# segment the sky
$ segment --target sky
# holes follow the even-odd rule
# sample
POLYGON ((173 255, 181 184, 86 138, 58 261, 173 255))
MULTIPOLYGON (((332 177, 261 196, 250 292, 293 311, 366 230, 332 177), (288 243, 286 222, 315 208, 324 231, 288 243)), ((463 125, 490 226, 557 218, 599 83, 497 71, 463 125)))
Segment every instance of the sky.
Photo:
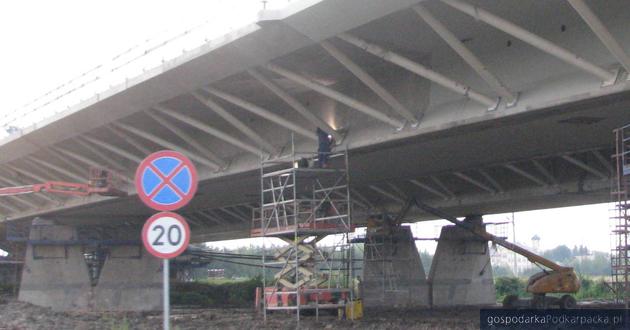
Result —
MULTIPOLYGON (((217 35, 254 21, 263 4, 261 0, 187 0, 177 1, 155 0, 115 0, 105 1, 63 0, 56 1, 32 0, 0 1, 0 38, 3 44, 0 54, 0 88, 3 92, 0 101, 0 121, 3 114, 12 113, 36 97, 98 65, 110 62, 114 56, 150 38, 158 38, 174 31, 182 31, 206 21, 217 35)), ((609 233, 608 206, 604 204, 586 206, 515 213, 517 241, 528 244, 534 234, 541 236, 540 249, 550 249, 562 243, 570 246, 583 244, 594 250, 609 251, 609 233)), ((414 236, 424 238, 437 237, 443 220, 413 224, 414 236)), ((259 242, 248 240, 212 243, 216 246, 234 247, 259 242)), ((278 8, 288 4, 288 0, 270 0, 267 4, 268 8, 278 8)), ((511 214, 486 216, 486 221, 494 222, 506 220, 511 214)), ((435 242, 418 242, 419 248, 430 251, 434 250, 435 242)))

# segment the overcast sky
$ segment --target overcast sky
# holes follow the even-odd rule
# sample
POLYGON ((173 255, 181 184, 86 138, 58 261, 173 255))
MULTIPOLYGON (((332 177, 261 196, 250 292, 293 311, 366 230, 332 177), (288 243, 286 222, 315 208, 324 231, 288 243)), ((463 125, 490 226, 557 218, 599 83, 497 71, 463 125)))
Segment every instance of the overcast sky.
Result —
MULTIPOLYGON (((163 34, 167 31, 182 30, 207 20, 222 29, 236 28, 254 20, 262 5, 261 0, 198 0, 176 1, 154 0, 119 0, 101 1, 69 0, 49 1, 21 0, 0 2, 0 39, 3 43, 0 60, 0 89, 2 93, 0 100, 0 113, 15 111, 21 105, 64 82, 98 65, 108 61, 114 56, 148 38, 163 34)), ((541 249, 548 249, 559 244, 576 245, 583 244, 592 249, 609 251, 609 233, 607 205, 598 205, 516 213, 517 240, 528 244, 534 233, 541 237, 541 249)), ((414 234, 418 237, 436 237, 439 232, 437 228, 443 222, 426 222, 414 226, 414 234)), ((271 0, 268 6, 275 8, 285 5, 287 0, 271 0)), ((508 215, 488 216, 487 221, 503 221, 508 215)), ((251 241, 240 241, 222 245, 228 246, 247 245, 251 241)), ((430 250, 434 249, 434 243, 420 243, 421 248, 430 250)))

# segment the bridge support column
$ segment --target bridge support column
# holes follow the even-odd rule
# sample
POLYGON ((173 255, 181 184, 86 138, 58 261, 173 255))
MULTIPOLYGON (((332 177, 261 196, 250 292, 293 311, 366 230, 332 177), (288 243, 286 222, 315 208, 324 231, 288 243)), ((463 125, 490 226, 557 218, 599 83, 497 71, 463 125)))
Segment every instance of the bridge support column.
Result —
POLYGON ((78 310, 91 311, 145 311, 160 310, 162 298, 161 281, 161 261, 145 252, 140 245, 112 245, 106 246, 82 245, 86 240, 81 238, 76 227, 56 224, 49 220, 39 218, 34 220, 30 230, 18 299, 32 304, 51 308, 58 311, 78 310))
POLYGON ((364 250, 364 264, 362 292, 361 291, 365 307, 383 306, 396 307, 419 306, 429 306, 429 287, 426 280, 425 272, 410 229, 407 225, 380 232, 368 233, 364 250))
POLYGON ((97 284, 94 288, 94 309, 101 310, 139 311, 158 310, 162 309, 162 264, 161 260, 152 256, 144 250, 143 246, 115 246, 109 248, 109 254, 104 264, 97 284))
MULTIPOLYGON (((432 288, 431 302, 433 306, 484 305, 491 305, 496 303, 493 275, 488 246, 487 242, 480 239, 465 229, 451 225, 442 228, 438 244, 432 263, 429 278, 432 288)), ((465 221, 469 222, 476 226, 483 226, 481 216, 467 217, 465 221)))
MULTIPOLYGON (((29 244, 27 245, 18 300, 50 308, 58 311, 84 309, 88 306, 90 298, 90 280, 81 246, 47 245, 29 244)), ((35 219, 29 235, 29 241, 69 241, 77 239, 77 232, 74 227, 57 225, 47 220, 35 219)))

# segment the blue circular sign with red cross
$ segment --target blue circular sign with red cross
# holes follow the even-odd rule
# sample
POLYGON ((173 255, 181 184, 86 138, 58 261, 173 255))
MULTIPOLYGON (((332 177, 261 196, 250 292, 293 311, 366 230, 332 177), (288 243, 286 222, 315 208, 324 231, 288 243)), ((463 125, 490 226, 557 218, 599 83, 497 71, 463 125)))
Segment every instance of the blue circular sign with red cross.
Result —
POLYGON ((135 177, 135 184, 138 195, 143 202, 148 206, 156 210, 163 211, 171 211, 176 210, 184 206, 192 199, 196 192, 197 188, 197 175, 196 168, 190 160, 179 152, 165 150, 153 153, 144 159, 140 164, 137 169, 135 177))

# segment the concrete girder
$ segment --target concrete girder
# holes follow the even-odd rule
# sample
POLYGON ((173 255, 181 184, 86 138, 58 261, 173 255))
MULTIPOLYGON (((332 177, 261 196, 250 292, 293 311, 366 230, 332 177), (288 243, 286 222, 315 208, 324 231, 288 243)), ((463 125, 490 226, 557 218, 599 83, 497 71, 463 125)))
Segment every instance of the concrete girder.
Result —
POLYGON ((237 106, 254 114, 277 124, 305 137, 315 141, 317 141, 317 136, 313 130, 309 130, 290 121, 270 111, 250 102, 230 94, 214 88, 205 88, 204 90, 211 94, 237 106))
POLYGON ((237 138, 225 133, 210 126, 200 121, 193 118, 172 110, 159 106, 154 107, 157 111, 180 121, 198 129, 210 135, 220 139, 232 145, 241 149, 249 152, 256 155, 260 155, 261 150, 253 146, 243 142, 237 138))
POLYGON ((568 0, 568 3, 574 8, 600 40, 625 69, 626 71, 630 73, 630 58, 623 48, 593 11, 588 6, 583 0, 568 0))
POLYGON ((547 183, 533 175, 512 164, 505 164, 504 167, 514 172, 531 181, 539 185, 543 186, 547 185, 547 183))
POLYGON ((139 129, 130 125, 125 124, 121 123, 113 123, 118 127, 125 130, 130 133, 141 137, 154 142, 166 148, 172 149, 186 155, 193 160, 198 162, 211 168, 215 168, 216 164, 213 163, 202 157, 198 156, 194 153, 179 146, 173 143, 159 137, 155 135, 139 129))
POLYGON ((123 173, 129 171, 123 167, 119 164, 114 161, 109 157, 103 153, 98 149, 99 146, 94 147, 89 143, 93 143, 86 139, 84 142, 83 137, 76 137, 75 142, 94 153, 98 157, 100 161, 104 162, 107 166, 113 170, 119 171, 123 173))
POLYGON ((432 187, 415 179, 413 179, 409 181, 409 182, 433 194, 434 195, 439 197, 445 200, 447 200, 449 197, 443 193, 432 187))
POLYGON ((417 4, 412 8, 465 62, 500 96, 506 99, 508 104, 514 103, 516 100, 516 95, 501 81, 493 74, 488 69, 452 32, 441 22, 433 16, 431 12, 421 5, 417 4))
MULTIPOLYGON (((52 150, 65 155, 76 160, 84 163, 89 166, 98 168, 103 166, 99 163, 89 158, 69 150, 64 149, 60 147, 51 147, 52 150)), ((131 178, 124 174, 120 174, 123 179, 128 182, 134 182, 131 178)))
MULTIPOLYGON (((37 209, 41 206, 43 205, 39 205, 33 201, 32 201, 27 198, 26 199, 26 194, 22 194, 24 195, 20 195, 6 196, 6 197, 14 199, 14 200, 19 202, 28 207, 34 208, 37 209)), ((16 186, 24 186, 24 184, 22 184, 9 178, 0 175, 0 179, 6 184, 16 186)), ((36 195, 32 195, 31 197, 37 197, 36 195)))
POLYGON ((443 191, 447 193, 447 195, 451 198, 455 198, 457 197, 440 179, 435 176, 432 176, 431 179, 434 183, 440 187, 443 191))
POLYGON ((404 123, 397 119, 392 118, 378 110, 375 109, 364 103, 328 87, 276 65, 270 63, 265 66, 265 68, 277 74, 304 86, 343 104, 351 108, 361 112, 369 116, 399 129, 403 127, 404 123))
POLYGON ((139 141, 134 137, 119 129, 111 125, 104 126, 119 137, 139 151, 143 154, 148 156, 148 155, 152 153, 152 152, 149 148, 145 146, 139 141))
POLYGON ((143 160, 144 159, 123 149, 117 146, 99 140, 88 136, 83 136, 86 140, 92 143, 124 158, 128 160, 139 164, 143 160))
POLYGON ((357 190, 356 189, 352 189, 350 190, 351 198, 354 199, 358 199, 363 203, 370 209, 374 209, 375 208, 374 204, 369 201, 366 197, 357 190), (351 197, 354 196, 354 198, 351 197))
POLYGON ((418 125, 418 120, 415 115, 396 98, 380 84, 370 75, 345 54, 331 43, 327 41, 322 41, 319 45, 323 48, 333 57, 339 62, 357 78, 362 82, 376 94, 396 112, 407 120, 413 125, 418 125))
POLYGON ((210 210, 201 210, 203 211, 199 211, 198 213, 211 221, 219 225, 226 225, 227 223, 223 221, 220 217, 217 217, 213 212, 212 214, 210 210))
POLYGON ((478 172, 489 182, 490 182, 493 187, 500 193, 504 193, 506 191, 505 190, 501 184, 494 178, 488 173, 485 170, 481 169, 478 172))
POLYGON ((386 61, 390 62, 440 85, 459 94, 466 96, 482 104, 490 109, 496 108, 498 100, 492 98, 476 91, 465 85, 455 81, 416 62, 394 52, 385 49, 375 44, 366 41, 349 34, 344 33, 337 36, 341 39, 361 49, 386 61))
POLYGON ((26 159, 29 160, 33 161, 33 163, 37 163, 63 175, 79 182, 83 182, 87 181, 87 177, 83 177, 64 168, 48 162, 42 160, 32 155, 31 156, 27 156, 26 159))
POLYGON ((404 200, 406 200, 409 198, 406 192, 405 193, 402 189, 392 182, 387 182, 386 184, 400 197, 404 200))
POLYGON ((220 105, 213 100, 208 96, 203 96, 199 93, 193 91, 192 95, 207 108, 218 115, 233 126, 242 133, 248 137, 254 142, 260 145, 262 149, 271 154, 276 154, 280 152, 275 146, 260 135, 220 105))
POLYGON ((63 157, 57 153, 55 153, 49 150, 46 150, 45 153, 63 163, 64 165, 77 172, 83 172, 87 173, 88 169, 80 167, 80 166, 73 162, 63 157))
POLYGON ((160 125, 179 137, 179 138, 198 151, 210 161, 216 164, 215 169, 219 170, 228 167, 228 163, 195 139, 191 135, 179 128, 173 125, 168 123, 166 119, 158 115, 148 111, 143 112, 151 118, 160 124, 160 125))
POLYGON ((606 159, 601 153, 601 151, 597 150, 592 151, 592 152, 595 157, 608 171, 608 173, 612 174, 614 171, 613 167, 610 160, 606 160, 606 159))
POLYGON ((461 172, 455 172, 452 174, 460 178, 465 181, 470 183, 477 187, 490 193, 493 194, 495 193, 495 190, 491 188, 477 180, 461 172))
POLYGON ((401 204, 404 204, 405 202, 403 199, 398 196, 387 191, 381 188, 374 185, 369 185, 368 187, 374 191, 375 191, 380 194, 401 204))
POLYGON ((558 181, 557 180, 548 169, 543 166, 538 160, 534 159, 533 158, 532 162, 539 172, 543 174, 553 185, 558 185, 558 181))
POLYGON ((246 71, 249 74, 286 103, 292 108, 315 126, 321 128, 333 136, 336 141, 342 141, 343 136, 327 123, 315 115, 310 111, 299 101, 293 96, 283 89, 278 85, 258 71, 254 69, 250 69, 246 71))
POLYGON ((458 0, 440 0, 449 6, 490 25, 523 41, 543 51, 598 77, 604 82, 612 81, 616 78, 616 74, 608 71, 583 59, 579 56, 559 46, 512 23, 477 6, 458 0))
MULTIPOLYGON (((5 166, 10 169, 22 175, 29 177, 34 180, 38 180, 41 183, 46 182, 51 180, 49 178, 45 178, 37 174, 22 168, 16 168, 18 167, 11 165, 7 164, 3 166, 5 166)), ((61 200, 60 196, 54 197, 48 196, 44 194, 38 194, 40 195, 36 195, 36 196, 49 201, 52 202, 58 202, 61 200)))
POLYGON ((608 176, 602 172, 575 158, 571 156, 567 155, 562 155, 561 157, 568 162, 598 177, 603 180, 608 179, 608 176))
POLYGON ((246 216, 244 217, 230 209, 226 208, 219 208, 218 210, 231 216, 243 222, 249 222, 249 220, 246 216))
POLYGON ((13 212, 18 213, 22 211, 18 208, 12 205, 7 203, 8 202, 2 201, 0 199, 0 206, 10 211, 11 212, 13 212))

